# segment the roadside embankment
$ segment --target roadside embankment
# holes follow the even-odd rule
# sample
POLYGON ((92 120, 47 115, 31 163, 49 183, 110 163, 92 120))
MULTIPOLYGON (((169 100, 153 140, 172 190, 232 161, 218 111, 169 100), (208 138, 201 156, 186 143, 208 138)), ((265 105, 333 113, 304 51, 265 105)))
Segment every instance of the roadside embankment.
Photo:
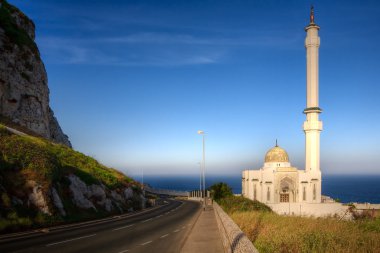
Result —
POLYGON ((258 253, 258 250, 254 247, 252 243, 248 238, 242 231, 238 226, 223 210, 215 201, 213 205, 218 226, 222 239, 224 248, 226 253, 258 253))

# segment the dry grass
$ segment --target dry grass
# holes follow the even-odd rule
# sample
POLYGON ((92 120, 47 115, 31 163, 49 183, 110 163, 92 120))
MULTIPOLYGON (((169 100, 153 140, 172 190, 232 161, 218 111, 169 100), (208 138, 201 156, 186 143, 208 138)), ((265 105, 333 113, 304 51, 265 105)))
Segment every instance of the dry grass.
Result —
POLYGON ((318 218, 294 217, 280 216, 272 212, 254 211, 239 211, 228 213, 232 218, 250 239, 258 250, 263 253, 270 252, 290 252, 294 253, 303 252, 331 252, 338 253, 342 252, 346 253, 375 252, 380 252, 380 218, 372 220, 348 221, 342 221, 332 218, 318 218))

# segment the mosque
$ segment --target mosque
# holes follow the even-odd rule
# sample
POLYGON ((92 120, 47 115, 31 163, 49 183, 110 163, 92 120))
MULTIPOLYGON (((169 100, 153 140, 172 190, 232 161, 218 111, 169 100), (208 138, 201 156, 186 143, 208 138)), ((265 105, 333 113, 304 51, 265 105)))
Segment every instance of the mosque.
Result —
POLYGON ((305 28, 306 33, 305 46, 306 50, 307 82, 306 109, 303 111, 306 116, 306 120, 303 125, 303 129, 305 134, 305 169, 301 170, 291 166, 288 154, 285 150, 277 145, 277 140, 275 146, 266 153, 264 163, 262 168, 255 170, 244 170, 242 173, 242 195, 247 198, 259 201, 268 205, 276 212, 281 214, 310 215, 316 216, 339 215, 344 214, 347 209, 347 207, 335 202, 331 198, 321 196, 321 184, 322 176, 320 168, 320 134, 322 130, 322 123, 319 119, 319 114, 323 111, 319 107, 319 99, 318 97, 319 87, 318 79, 320 38, 318 34, 320 28, 314 21, 314 11, 312 6, 310 16, 310 22, 305 28))

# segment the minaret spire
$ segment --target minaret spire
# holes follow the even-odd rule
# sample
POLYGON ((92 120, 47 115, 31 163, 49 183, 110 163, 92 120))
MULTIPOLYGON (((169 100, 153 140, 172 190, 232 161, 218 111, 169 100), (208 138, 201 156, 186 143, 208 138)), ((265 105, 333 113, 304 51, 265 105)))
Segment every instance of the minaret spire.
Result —
POLYGON ((311 5, 310 16, 310 24, 314 24, 314 7, 315 6, 311 5))
POLYGON ((278 143, 276 138, 276 143, 275 147, 278 147, 278 143))

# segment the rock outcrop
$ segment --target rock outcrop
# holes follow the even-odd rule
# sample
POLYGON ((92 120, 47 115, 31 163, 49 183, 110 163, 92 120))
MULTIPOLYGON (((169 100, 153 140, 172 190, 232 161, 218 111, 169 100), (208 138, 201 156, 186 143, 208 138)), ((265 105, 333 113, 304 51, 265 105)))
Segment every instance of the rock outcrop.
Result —
POLYGON ((43 213, 49 215, 51 215, 45 194, 44 193, 41 186, 36 183, 36 182, 31 180, 31 181, 28 182, 29 188, 30 186, 32 190, 30 194, 29 192, 28 202, 36 207, 43 213))
POLYGON ((52 200, 56 208, 58 208, 59 211, 62 216, 66 216, 66 212, 65 211, 64 206, 60 197, 57 191, 54 187, 52 187, 51 192, 51 194, 52 200))
POLYGON ((71 174, 71 175, 67 176, 70 181, 70 190, 72 194, 75 205, 81 208, 88 209, 93 208, 91 209, 97 210, 93 203, 88 199, 86 198, 90 196, 91 196, 88 190, 88 189, 87 185, 76 176, 71 174))
POLYGON ((71 147, 68 137, 63 132, 49 105, 49 91, 47 74, 38 49, 35 43, 35 26, 33 22, 19 10, 4 0, 0 0, 0 116, 4 116, 19 125, 25 127, 43 137, 58 143, 61 143, 71 147))

